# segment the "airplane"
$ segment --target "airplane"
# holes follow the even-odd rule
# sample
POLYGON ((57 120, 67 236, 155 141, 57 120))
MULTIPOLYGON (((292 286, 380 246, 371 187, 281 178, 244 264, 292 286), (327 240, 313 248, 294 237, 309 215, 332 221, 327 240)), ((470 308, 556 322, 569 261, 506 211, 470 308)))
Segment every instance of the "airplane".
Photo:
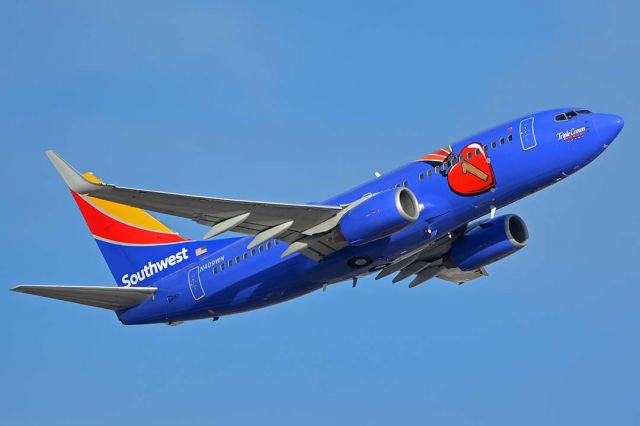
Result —
POLYGON ((524 116, 429 153, 408 164, 369 181, 320 203, 293 204, 227 199, 127 188, 105 183, 90 173, 81 174, 52 150, 47 155, 68 186, 118 286, 19 285, 11 290, 113 310, 124 325, 163 323, 173 326, 192 319, 213 319, 274 305, 350 279, 355 288, 358 278, 376 273, 376 280, 395 274, 392 283, 410 279, 408 287, 414 287, 434 278, 461 284, 487 275, 486 266, 525 248, 530 237, 524 220, 515 214, 496 215, 496 210, 568 177, 601 155, 623 129, 623 118, 611 114, 593 113, 583 108, 560 108, 524 116), (147 211, 188 218, 209 228, 201 240, 187 239, 161 223, 147 211), (228 231, 247 235, 239 237, 218 237, 228 231))

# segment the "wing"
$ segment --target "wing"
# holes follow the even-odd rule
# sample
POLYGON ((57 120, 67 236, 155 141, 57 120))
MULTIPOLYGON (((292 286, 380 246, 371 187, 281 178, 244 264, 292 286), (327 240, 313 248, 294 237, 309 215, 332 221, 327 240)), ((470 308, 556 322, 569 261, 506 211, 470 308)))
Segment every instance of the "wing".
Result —
POLYGON ((232 231, 255 236, 248 249, 272 238, 277 238, 290 244, 289 248, 283 253, 283 257, 299 251, 317 261, 346 245, 346 243, 333 241, 330 231, 337 226, 340 217, 360 202, 357 201, 348 206, 275 203, 217 198, 126 188, 100 182, 94 182, 87 179, 53 151, 47 151, 48 156, 71 190, 77 193, 157 212, 190 219, 198 223, 211 227, 205 238, 211 238, 225 231, 232 231))
POLYGON ((397 259, 380 271, 376 278, 379 279, 395 273, 397 273, 391 282, 396 283, 409 277, 413 276, 412 281, 408 284, 410 288, 417 286, 435 277, 458 284, 461 284, 488 274, 484 268, 479 268, 472 271, 463 271, 456 267, 447 264, 444 259, 451 247, 451 243, 464 232, 464 227, 462 229, 451 234, 451 236, 445 236, 438 239, 432 244, 413 253, 410 253, 402 258, 397 259))
POLYGON ((21 285, 10 289, 14 291, 62 300, 117 311, 127 309, 140 304, 153 296, 158 289, 154 287, 100 287, 78 286, 40 285, 21 285))

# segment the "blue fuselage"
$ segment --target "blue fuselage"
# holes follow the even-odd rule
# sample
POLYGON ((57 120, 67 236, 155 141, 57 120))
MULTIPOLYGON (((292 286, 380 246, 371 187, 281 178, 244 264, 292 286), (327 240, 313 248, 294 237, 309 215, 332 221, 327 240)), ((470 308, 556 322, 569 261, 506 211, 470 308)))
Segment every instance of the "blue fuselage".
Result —
POLYGON ((326 285, 369 274, 407 253, 426 248, 452 233, 464 228, 468 223, 489 213, 492 208, 500 208, 566 177, 588 164, 604 151, 622 128, 622 120, 615 115, 582 113, 558 120, 558 114, 573 110, 568 108, 543 112, 519 118, 473 136, 448 147, 454 154, 471 156, 469 147, 480 145, 486 152, 493 175, 491 188, 477 194, 457 192, 446 173, 462 173, 451 168, 456 164, 436 165, 428 161, 415 161, 327 200, 322 204, 343 205, 356 201, 366 194, 375 193, 398 186, 407 186, 423 206, 418 220, 399 232, 367 244, 346 247, 318 262, 298 253, 284 258, 279 257, 288 246, 273 239, 252 251, 246 248, 252 237, 239 238, 202 258, 197 266, 192 265, 163 278, 154 284, 159 289, 154 299, 117 315, 124 324, 138 324, 160 322, 173 322, 232 314, 267 306, 309 293, 326 285), (353 259, 367 259, 366 265, 360 266, 354 263, 353 259), (199 294, 194 294, 194 283, 199 294))

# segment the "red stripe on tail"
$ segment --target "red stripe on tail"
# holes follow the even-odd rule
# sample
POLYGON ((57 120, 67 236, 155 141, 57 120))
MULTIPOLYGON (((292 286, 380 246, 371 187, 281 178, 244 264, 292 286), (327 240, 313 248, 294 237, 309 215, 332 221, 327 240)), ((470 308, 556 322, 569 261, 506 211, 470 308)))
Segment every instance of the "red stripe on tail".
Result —
POLYGON ((103 213, 84 198, 75 192, 71 191, 74 198, 79 207, 84 218, 88 225, 91 232, 95 237, 128 244, 159 244, 189 241, 174 233, 166 233, 147 230, 136 227, 117 220, 103 213))

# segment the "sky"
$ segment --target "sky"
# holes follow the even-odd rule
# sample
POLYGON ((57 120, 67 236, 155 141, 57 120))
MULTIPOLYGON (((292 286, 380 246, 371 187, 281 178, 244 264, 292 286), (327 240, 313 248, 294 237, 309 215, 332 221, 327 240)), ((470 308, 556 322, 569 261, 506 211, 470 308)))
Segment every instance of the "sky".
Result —
MULTIPOLYGON (((122 1, 0 1, 0 178, 3 184, 0 290, 0 424, 103 425, 145 423, 168 425, 191 423, 272 424, 445 424, 449 425, 640 424, 639 260, 640 228, 637 181, 640 54, 639 6, 632 1, 442 2, 366 2, 122 1), (211 321, 203 320, 180 325, 124 326, 108 311, 5 291, 17 284, 111 285, 115 284, 66 188, 43 153, 53 148, 78 168, 120 185, 212 196, 282 202, 320 201, 431 151, 515 117, 565 105, 622 115, 627 125, 603 156, 571 178, 500 211, 521 215, 529 227, 530 243, 524 250, 489 267, 490 276, 459 287, 437 280, 413 289, 385 280, 362 279, 355 290, 347 282, 273 307, 211 321)), ((200 238, 207 229, 182 219, 163 217, 170 226, 191 237, 200 238)))

